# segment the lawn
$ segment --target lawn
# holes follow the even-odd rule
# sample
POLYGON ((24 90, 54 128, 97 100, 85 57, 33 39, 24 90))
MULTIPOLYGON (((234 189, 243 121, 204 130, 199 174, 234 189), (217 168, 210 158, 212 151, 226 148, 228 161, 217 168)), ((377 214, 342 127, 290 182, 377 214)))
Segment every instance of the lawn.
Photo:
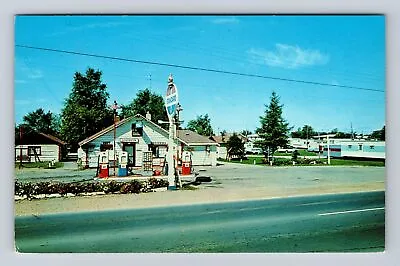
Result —
MULTIPOLYGON (((332 158, 330 161, 332 166, 337 166, 341 165, 346 166, 374 166, 385 167, 385 161, 369 160, 360 160, 340 159, 332 158)), ((297 166, 301 165, 306 166, 310 165, 311 166, 317 165, 322 166, 327 166, 327 159, 323 158, 324 159, 310 159, 304 160, 299 158, 297 166), (310 164, 310 161, 314 161, 319 162, 316 164, 310 164)), ((229 162, 236 163, 249 164, 264 165, 268 165, 263 163, 263 157, 258 157, 248 156, 247 159, 239 160, 233 160, 229 162)), ((292 160, 290 159, 275 157, 274 160, 274 166, 288 166, 293 165, 292 160)), ((227 160, 218 159, 221 161, 227 162, 227 160)))
MULTIPOLYGON (((306 151, 308 150, 304 150, 298 149, 300 150, 296 150, 299 152, 299 156, 318 156, 318 153, 314 152, 306 151)), ((286 152, 276 152, 275 151, 274 156, 292 156, 292 152, 284 153, 286 152)))
MULTIPOLYGON (((23 162, 22 164, 22 168, 42 168, 46 169, 49 168, 49 162, 47 161, 43 161, 45 162, 23 162)), ((62 162, 57 162, 54 164, 54 168, 58 168, 63 167, 64 163, 62 162)), ((15 168, 20 168, 20 164, 19 162, 15 162, 15 168)))

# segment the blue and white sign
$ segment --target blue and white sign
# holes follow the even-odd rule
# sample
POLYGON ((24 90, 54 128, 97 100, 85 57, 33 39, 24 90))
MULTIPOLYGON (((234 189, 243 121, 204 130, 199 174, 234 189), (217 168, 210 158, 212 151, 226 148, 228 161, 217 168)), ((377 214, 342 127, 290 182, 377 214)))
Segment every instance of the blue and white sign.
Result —
POLYGON ((178 92, 177 88, 173 82, 172 76, 170 76, 169 79, 166 96, 165 103, 166 108, 168 116, 171 118, 175 115, 177 108, 179 100, 178 99, 178 92))

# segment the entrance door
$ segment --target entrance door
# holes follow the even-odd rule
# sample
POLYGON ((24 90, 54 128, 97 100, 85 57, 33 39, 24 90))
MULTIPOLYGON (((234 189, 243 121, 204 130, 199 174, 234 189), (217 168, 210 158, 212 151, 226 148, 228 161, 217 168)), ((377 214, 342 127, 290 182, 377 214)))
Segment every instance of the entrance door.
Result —
POLYGON ((135 166, 135 143, 124 143, 123 146, 123 150, 127 152, 128 154, 128 161, 127 166, 130 167, 135 166))

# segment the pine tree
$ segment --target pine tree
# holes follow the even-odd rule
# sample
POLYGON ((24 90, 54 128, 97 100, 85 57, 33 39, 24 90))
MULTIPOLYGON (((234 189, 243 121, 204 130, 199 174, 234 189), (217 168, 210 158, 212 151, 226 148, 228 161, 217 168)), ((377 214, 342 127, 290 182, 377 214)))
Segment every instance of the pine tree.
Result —
POLYGON ((264 116, 260 116, 261 127, 257 128, 256 132, 262 140, 257 141, 256 145, 262 149, 265 156, 269 159, 279 147, 286 147, 288 143, 288 134, 291 129, 286 121, 282 116, 282 111, 283 105, 279 105, 279 97, 274 91, 271 97, 270 104, 266 105, 264 116))

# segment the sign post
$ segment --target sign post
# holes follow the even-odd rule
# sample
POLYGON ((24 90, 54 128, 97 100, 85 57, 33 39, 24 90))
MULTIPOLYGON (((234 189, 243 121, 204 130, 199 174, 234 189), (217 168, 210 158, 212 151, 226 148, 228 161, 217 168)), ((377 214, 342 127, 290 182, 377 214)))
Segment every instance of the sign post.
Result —
POLYGON ((176 129, 175 114, 176 114, 179 102, 178 97, 178 92, 177 88, 173 82, 172 74, 171 73, 168 79, 168 84, 165 101, 165 105, 167 113, 169 120, 169 129, 168 150, 167 154, 168 172, 168 180, 169 184, 168 189, 176 189, 178 184, 180 184, 179 176, 177 168, 177 148, 175 144, 176 138, 176 129))

